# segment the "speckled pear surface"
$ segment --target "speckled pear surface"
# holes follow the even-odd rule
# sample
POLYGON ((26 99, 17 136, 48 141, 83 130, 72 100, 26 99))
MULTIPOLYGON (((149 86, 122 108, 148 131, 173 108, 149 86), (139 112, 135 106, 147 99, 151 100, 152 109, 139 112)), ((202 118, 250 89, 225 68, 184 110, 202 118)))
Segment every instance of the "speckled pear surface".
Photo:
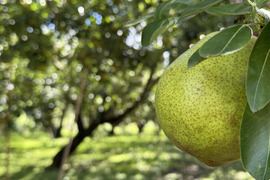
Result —
POLYGON ((191 68, 187 69, 188 60, 192 54, 216 33, 213 33, 208 35, 179 57, 166 69, 158 83, 155 100, 156 113, 161 127, 169 139, 180 149, 194 156, 201 161, 210 166, 220 166, 240 159, 240 146, 239 141, 240 127, 243 113, 247 102, 245 92, 245 82, 249 56, 251 52, 255 39, 254 37, 243 49, 234 53, 215 57, 211 57, 191 68))

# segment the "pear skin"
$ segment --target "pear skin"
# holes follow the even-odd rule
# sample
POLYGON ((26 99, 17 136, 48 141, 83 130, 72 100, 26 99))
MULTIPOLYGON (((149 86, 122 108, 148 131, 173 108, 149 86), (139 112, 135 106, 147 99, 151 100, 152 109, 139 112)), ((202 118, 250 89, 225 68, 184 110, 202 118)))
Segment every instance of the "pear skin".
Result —
POLYGON ((155 105, 157 117, 161 127, 168 138, 180 149, 194 156, 208 166, 221 166, 240 159, 240 127, 244 111, 247 101, 245 87, 246 77, 249 57, 256 38, 252 37, 245 47, 238 51, 229 54, 213 57, 209 57, 193 67, 187 70, 187 63, 192 54, 216 33, 211 33, 205 37, 175 60, 164 72, 158 83, 155 98, 155 105))

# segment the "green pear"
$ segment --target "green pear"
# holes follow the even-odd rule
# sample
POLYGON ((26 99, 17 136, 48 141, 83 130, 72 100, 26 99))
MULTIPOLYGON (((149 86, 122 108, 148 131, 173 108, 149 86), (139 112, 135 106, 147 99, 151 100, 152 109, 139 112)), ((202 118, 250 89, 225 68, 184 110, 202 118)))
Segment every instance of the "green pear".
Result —
POLYGON ((188 60, 194 52, 217 32, 209 34, 175 60, 164 72, 157 86, 155 98, 155 104, 157 117, 161 127, 168 138, 180 149, 194 156, 208 166, 221 166, 240 159, 240 127, 244 111, 247 101, 245 87, 247 69, 249 57, 256 38, 254 37, 249 41, 245 47, 240 50, 230 54, 222 55, 208 58, 191 68, 187 69, 188 60))

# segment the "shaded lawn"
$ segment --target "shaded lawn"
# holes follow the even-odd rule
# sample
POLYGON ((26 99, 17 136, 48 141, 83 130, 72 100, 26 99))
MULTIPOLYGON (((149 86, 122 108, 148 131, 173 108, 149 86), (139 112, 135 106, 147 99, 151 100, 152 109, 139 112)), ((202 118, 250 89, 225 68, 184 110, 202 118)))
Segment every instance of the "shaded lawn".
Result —
MULTIPOLYGON (((252 178, 246 173, 243 170, 240 162, 217 168, 211 168, 206 166, 187 154, 182 152, 173 146, 167 139, 164 134, 159 135, 147 132, 138 135, 134 134, 124 135, 119 135, 111 137, 104 137, 86 138, 69 160, 65 166, 66 170, 65 180, 107 180, 120 179, 165 180, 191 180, 195 179, 206 180, 248 180, 252 178)), ((57 179, 57 170, 44 170, 52 162, 52 158, 57 152, 61 146, 67 143, 68 138, 51 139, 49 135, 41 132, 33 132, 35 133, 24 135, 20 135, 16 133, 12 133, 11 152, 12 150, 10 165, 10 175, 12 180, 33 180, 37 179, 46 180, 57 179)), ((5 140, 2 136, 0 139, 0 179, 4 179, 5 167, 5 140)))

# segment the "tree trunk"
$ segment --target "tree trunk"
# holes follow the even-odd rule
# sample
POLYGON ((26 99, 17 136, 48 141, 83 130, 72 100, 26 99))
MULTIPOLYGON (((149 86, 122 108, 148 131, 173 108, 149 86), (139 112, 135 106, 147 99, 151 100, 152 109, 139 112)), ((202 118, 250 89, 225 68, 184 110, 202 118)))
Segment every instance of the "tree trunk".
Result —
POLYGON ((144 124, 140 122, 136 124, 138 125, 137 126, 139 130, 139 133, 142 133, 143 132, 143 128, 145 124, 144 124))
POLYGON ((56 129, 56 133, 54 138, 60 138, 61 136, 61 134, 62 126, 60 126, 56 129))
POLYGON ((112 124, 112 129, 111 130, 108 134, 108 136, 114 136, 115 134, 114 130, 115 126, 113 125, 112 124))
MULTIPOLYGON (((64 152, 65 149, 67 145, 63 147, 62 148, 58 153, 57 153, 53 159, 53 163, 51 164, 49 168, 60 168, 61 162, 64 152)), ((85 133, 78 133, 75 137, 72 144, 70 151, 70 153, 71 155, 74 150, 75 152, 75 150, 79 144, 83 141, 86 136, 85 133)))
MULTIPOLYGON (((84 139, 85 137, 90 136, 91 136, 94 130, 98 127, 99 123, 92 123, 88 129, 79 131, 77 135, 74 137, 69 154, 70 155, 74 152, 79 145, 84 139)), ((60 168, 61 164, 62 158, 64 154, 65 149, 67 145, 66 145, 54 156, 52 164, 47 168, 60 168)))
MULTIPOLYGON (((79 144, 83 141, 85 137, 90 136, 91 136, 93 132, 99 125, 104 123, 106 122, 111 123, 111 124, 116 126, 118 125, 133 111, 146 99, 148 93, 156 82, 157 82, 158 78, 154 80, 152 78, 154 73, 155 68, 153 68, 152 67, 150 76, 144 88, 144 90, 141 94, 138 101, 135 101, 131 107, 127 108, 123 114, 114 116, 108 116, 108 114, 111 114, 109 110, 99 114, 99 116, 87 129, 83 129, 82 122, 80 122, 80 119, 78 123, 77 123, 79 130, 78 134, 74 137, 69 154, 70 155, 75 151, 79 144)), ((68 144, 62 148, 55 156, 52 163, 48 168, 58 168, 58 170, 61 166, 62 159, 65 151, 66 146, 68 146, 68 144)), ((81 118, 79 116, 77 118, 81 118)))

